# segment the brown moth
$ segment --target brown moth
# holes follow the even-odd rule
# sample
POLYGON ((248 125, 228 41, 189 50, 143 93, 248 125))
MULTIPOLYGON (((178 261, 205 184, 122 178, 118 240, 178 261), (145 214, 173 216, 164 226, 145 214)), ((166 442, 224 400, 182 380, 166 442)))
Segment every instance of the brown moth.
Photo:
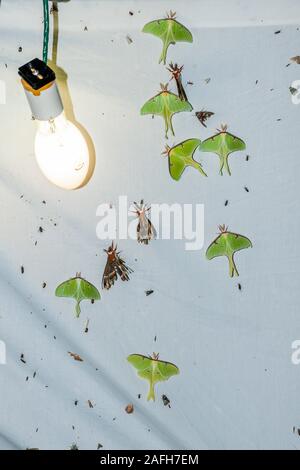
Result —
POLYGON ((188 101, 182 82, 182 77, 181 73, 183 69, 183 65, 179 67, 176 63, 174 65, 171 61, 168 68, 167 69, 172 75, 171 80, 174 79, 176 83, 179 98, 183 101, 188 101))
POLYGON ((205 123, 210 117, 214 115, 214 113, 213 112, 201 110, 201 111, 195 113, 196 116, 200 122, 204 127, 208 127, 207 126, 205 123))
POLYGON ((78 354, 70 352, 69 350, 68 353, 75 361, 83 362, 83 360, 78 354))
POLYGON ((300 64, 300 56, 293 56, 295 57, 291 57, 290 60, 298 64, 300 64))
POLYGON ((146 205, 142 199, 140 204, 134 202, 135 212, 139 220, 137 227, 137 238, 138 242, 143 244, 148 245, 150 240, 156 238, 156 233, 155 229, 146 214, 151 212, 151 206, 146 205))
POLYGON ((103 275, 102 282, 102 288, 109 290, 117 279, 119 274, 122 281, 129 281, 129 274, 134 271, 126 265, 124 260, 119 256, 120 252, 117 252, 117 246, 114 246, 113 241, 107 250, 103 250, 107 253, 107 260, 103 275))

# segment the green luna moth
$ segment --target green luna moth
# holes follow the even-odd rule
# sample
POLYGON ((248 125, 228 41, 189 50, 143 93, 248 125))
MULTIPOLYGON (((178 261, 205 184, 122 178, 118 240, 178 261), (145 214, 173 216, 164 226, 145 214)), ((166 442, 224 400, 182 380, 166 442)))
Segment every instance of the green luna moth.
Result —
POLYGON ((179 370, 177 366, 171 363, 160 360, 158 354, 153 353, 153 357, 149 357, 138 354, 131 354, 127 359, 130 364, 137 369, 139 377, 140 377, 149 381, 150 387, 149 392, 147 398, 148 401, 152 399, 154 402, 155 398, 154 385, 158 382, 168 380, 171 376, 179 374, 179 370))
POLYGON ((161 116, 165 122, 165 137, 168 138, 168 131, 170 130, 174 136, 175 135, 174 130, 172 124, 172 116, 177 113, 185 111, 192 111, 193 107, 188 101, 184 101, 180 99, 177 95, 173 93, 168 90, 168 86, 161 84, 161 92, 156 95, 147 101, 142 107, 140 111, 141 115, 145 115, 149 114, 161 116))
POLYGON ((191 32, 184 26, 175 19, 177 13, 170 11, 166 18, 162 19, 155 20, 150 22, 145 25, 142 31, 146 33, 149 33, 160 38, 163 43, 163 47, 159 62, 160 63, 162 62, 166 64, 167 51, 170 44, 174 44, 177 42, 186 42, 193 43, 193 38, 191 32))
POLYGON ((230 176, 231 173, 228 162, 228 155, 236 151, 240 151, 246 148, 245 142, 239 138, 227 132, 227 125, 221 127, 219 133, 203 141, 201 145, 200 150, 204 152, 210 152, 215 153, 219 156, 220 160, 220 174, 223 175, 223 169, 225 169, 230 176))
POLYGON ((193 167, 200 172, 203 176, 207 176, 199 163, 195 161, 193 157, 196 150, 202 142, 198 139, 188 139, 173 147, 166 146, 166 150, 162 154, 168 156, 169 164, 169 172, 172 178, 177 181, 180 179, 185 169, 189 166, 193 167))
POLYGON ((56 297, 65 297, 74 298, 76 301, 76 305, 75 309, 77 318, 79 317, 81 312, 80 306, 80 302, 85 299, 96 300, 100 300, 100 294, 96 287, 81 277, 81 273, 76 273, 76 277, 75 277, 64 282, 57 287, 55 293, 56 297))
POLYGON ((224 225, 219 226, 220 233, 216 239, 211 243, 206 252, 206 257, 210 260, 216 257, 221 256, 227 256, 229 263, 229 274, 232 278, 234 275, 239 276, 239 274, 235 264, 234 257, 235 252, 251 247, 252 247, 251 241, 246 237, 239 234, 233 233, 228 231, 228 227, 224 225))

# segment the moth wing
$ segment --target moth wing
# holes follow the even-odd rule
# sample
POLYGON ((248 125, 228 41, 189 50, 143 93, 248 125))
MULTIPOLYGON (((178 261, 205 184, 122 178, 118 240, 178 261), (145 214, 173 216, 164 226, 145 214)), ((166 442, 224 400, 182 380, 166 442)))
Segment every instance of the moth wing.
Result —
POLYGON ((148 242, 152 239, 156 237, 156 231, 154 227, 151 222, 145 214, 144 216, 139 218, 139 221, 137 227, 137 236, 138 242, 148 244, 148 242))
POLYGON ((132 355, 128 356, 127 360, 137 371, 139 376, 148 380, 152 379, 151 378, 152 372, 152 359, 149 358, 145 356, 137 354, 130 354, 132 355))
POLYGON ((226 133, 225 140, 226 145, 228 150, 228 153, 232 153, 232 152, 244 150, 246 147, 246 146, 245 142, 241 139, 229 133, 226 133))
POLYGON ((187 101, 185 101, 181 100, 176 94, 169 92, 164 96, 165 102, 166 100, 165 105, 172 115, 173 114, 180 112, 187 111, 192 111, 193 109, 192 105, 187 101))
POLYGON ((227 245, 225 237, 221 233, 211 244, 207 249, 206 254, 207 259, 211 260, 212 259, 219 256, 223 256, 227 254, 227 245))
POLYGON ((181 42, 187 42, 192 43, 193 41, 193 37, 190 31, 183 25, 177 21, 175 20, 171 20, 172 22, 171 28, 172 34, 174 41, 181 42))
POLYGON ((78 279, 74 278, 69 280, 62 283, 56 288, 55 292, 55 296, 60 297, 77 298, 78 294, 78 289, 77 280, 78 279))
POLYGON ((80 287, 81 291, 81 298, 84 299, 99 300, 101 296, 97 288, 87 281, 83 279, 81 279, 80 287))
POLYGON ((102 279, 102 288, 103 288, 108 290, 114 283, 117 279, 117 274, 115 269, 113 265, 107 260, 102 279))
POLYGON ((172 178, 177 181, 180 179, 185 169, 188 164, 185 158, 189 158, 193 156, 194 152, 201 143, 200 139, 189 139, 181 143, 171 149, 169 153, 169 171, 172 178))
POLYGON ((129 273, 133 272, 131 268, 128 267, 123 259, 117 255, 116 256, 116 260, 114 264, 114 267, 116 271, 120 277, 122 281, 128 281, 129 279, 129 273))
POLYGON ((168 26, 167 19, 158 19, 160 20, 156 20, 149 22, 143 27, 142 32, 149 33, 158 37, 164 40, 168 32, 168 26))
POLYGON ((149 226, 148 229, 149 237, 151 237, 151 239, 155 239, 157 236, 157 232, 151 221, 147 218, 149 226))
POLYGON ((222 143, 221 140, 220 133, 219 133, 203 141, 202 142, 200 146, 200 150, 205 152, 209 152, 216 153, 218 154, 221 148, 222 143))
POLYGON ((162 115, 164 106, 162 94, 160 93, 147 101, 142 107, 139 114, 144 115, 150 114, 155 115, 162 115))
POLYGON ((198 139, 191 138, 177 145, 172 148, 173 153, 182 157, 189 157, 193 156, 194 153, 201 143, 202 142, 198 139))
POLYGON ((228 232, 227 235, 227 242, 231 249, 233 253, 234 252, 244 249, 252 247, 252 243, 249 238, 246 237, 241 235, 228 232))
POLYGON ((158 373, 159 371, 160 379, 158 380, 163 381, 168 380, 171 376, 178 375, 179 373, 179 368, 175 365, 171 363, 168 362, 158 361, 157 368, 158 373))
POLYGON ((169 155, 169 172, 171 176, 174 180, 179 181, 183 173, 186 166, 185 162, 184 161, 181 157, 176 154, 172 155, 172 149, 169 155))

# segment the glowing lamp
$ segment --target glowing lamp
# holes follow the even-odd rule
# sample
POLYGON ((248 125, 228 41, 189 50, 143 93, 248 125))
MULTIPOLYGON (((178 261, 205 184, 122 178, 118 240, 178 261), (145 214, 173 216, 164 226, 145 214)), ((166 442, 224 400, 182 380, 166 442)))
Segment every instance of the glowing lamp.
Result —
POLYGON ((89 152, 87 144, 83 136, 77 127, 72 123, 66 119, 61 98, 57 87, 55 74, 51 68, 47 66, 44 62, 36 58, 28 63, 19 68, 19 73, 32 114, 37 123, 37 131, 35 139, 35 156, 40 169, 47 179, 56 185, 64 189, 76 189, 82 185, 87 176, 89 165, 89 152))

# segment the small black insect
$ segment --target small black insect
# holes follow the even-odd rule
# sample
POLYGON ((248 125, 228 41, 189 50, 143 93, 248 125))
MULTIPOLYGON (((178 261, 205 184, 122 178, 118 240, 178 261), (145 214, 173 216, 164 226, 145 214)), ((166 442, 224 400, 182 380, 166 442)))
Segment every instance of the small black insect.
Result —
POLYGON ((214 115, 214 113, 209 111, 202 110, 200 111, 195 113, 195 114, 197 118, 204 127, 208 127, 207 126, 205 123, 210 117, 214 115))
POLYGON ((227 199, 224 204, 226 206, 227 206, 229 201, 227 199))
POLYGON ((26 364, 26 362, 24 358, 24 354, 22 353, 20 356, 20 361, 25 364, 26 364))
POLYGON ((24 270, 25 272, 24 267, 24 266, 21 266, 21 273, 24 274, 24 270))
POLYGON ((281 33, 281 30, 278 30, 274 32, 274 34, 278 34, 281 33))
POLYGON ((145 292, 146 296, 147 296, 151 295, 154 291, 155 290, 146 290, 145 292))
POLYGON ((169 399, 166 395, 162 395, 162 399, 164 406, 169 406, 167 407, 171 408, 170 404, 170 400, 169 399))
POLYGON ((248 187, 244 186, 246 187, 244 187, 245 191, 249 193, 249 191, 248 187))
POLYGON ((238 283, 238 288, 241 292, 242 288, 242 287, 240 283, 238 283))
POLYGON ((249 155, 246 155, 246 161, 249 161, 250 157, 249 155))

